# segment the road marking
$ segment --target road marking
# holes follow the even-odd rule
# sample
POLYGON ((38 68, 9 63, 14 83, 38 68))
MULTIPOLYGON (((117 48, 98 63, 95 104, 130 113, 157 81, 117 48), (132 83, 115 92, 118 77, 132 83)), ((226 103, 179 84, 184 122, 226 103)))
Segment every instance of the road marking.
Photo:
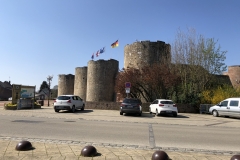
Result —
POLYGON ((152 124, 149 124, 149 144, 151 148, 155 148, 156 147, 155 142, 154 134, 153 131, 152 124))

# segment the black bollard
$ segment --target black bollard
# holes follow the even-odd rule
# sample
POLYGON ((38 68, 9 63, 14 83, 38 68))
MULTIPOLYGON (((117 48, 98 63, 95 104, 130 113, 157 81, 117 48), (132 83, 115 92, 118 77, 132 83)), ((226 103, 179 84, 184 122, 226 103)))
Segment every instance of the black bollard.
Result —
POLYGON ((152 160, 169 160, 169 158, 166 152, 162 151, 155 151, 152 156, 152 160))
POLYGON ((87 146, 86 146, 82 149, 81 154, 82 156, 87 157, 92 157, 96 155, 97 153, 97 151, 95 147, 93 146, 89 146, 91 145, 87 146))
POLYGON ((240 160, 240 155, 233 155, 230 160, 240 160))
POLYGON ((33 149, 32 144, 28 141, 23 141, 25 140, 22 141, 17 144, 15 149, 19 151, 25 151, 33 149))

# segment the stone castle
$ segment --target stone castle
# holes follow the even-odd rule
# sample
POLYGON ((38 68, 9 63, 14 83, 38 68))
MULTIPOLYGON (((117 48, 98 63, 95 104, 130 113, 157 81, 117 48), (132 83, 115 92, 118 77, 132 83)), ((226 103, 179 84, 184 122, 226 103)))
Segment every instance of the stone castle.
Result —
MULTIPOLYGON (((75 75, 69 74, 67 75, 63 74, 59 75, 58 86, 58 95, 70 94, 74 94, 80 96, 84 101, 101 102, 108 101, 112 102, 116 101, 116 95, 114 91, 114 87, 115 81, 116 76, 119 71, 119 62, 113 59, 107 60, 100 60, 95 61, 91 60, 88 62, 88 66, 80 67, 75 67, 75 75)), ((147 64, 151 64, 157 61, 161 62, 161 61, 166 59, 170 62, 171 61, 170 52, 170 45, 162 41, 153 42, 147 41, 139 41, 132 44, 125 46, 124 51, 124 68, 132 67, 133 68, 140 68, 147 64)))
MULTIPOLYGON (((58 95, 70 94, 74 94, 80 96, 84 101, 97 102, 115 102, 117 97, 114 91, 115 78, 119 70, 119 62, 113 59, 107 60, 100 60, 95 61, 91 60, 88 62, 88 66, 80 67, 75 67, 75 75, 69 74, 60 74, 58 82, 58 95)), ((162 41, 153 42, 149 41, 138 41, 131 44, 127 44, 124 48, 124 69, 131 68, 140 68, 146 65, 152 64, 155 62, 167 61, 167 62, 171 63, 171 46, 162 41)), ((231 82, 234 87, 238 87, 240 84, 240 66, 229 66, 227 72, 223 74, 225 80, 226 78, 231 82)))

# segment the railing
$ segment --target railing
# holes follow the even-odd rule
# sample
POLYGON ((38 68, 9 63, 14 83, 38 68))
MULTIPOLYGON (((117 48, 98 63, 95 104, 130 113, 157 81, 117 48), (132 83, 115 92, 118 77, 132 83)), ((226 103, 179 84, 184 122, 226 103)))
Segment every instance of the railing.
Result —
POLYGON ((209 108, 213 106, 215 104, 200 104, 200 109, 199 107, 200 114, 204 113, 208 113, 209 115, 210 111, 209 113, 209 108))

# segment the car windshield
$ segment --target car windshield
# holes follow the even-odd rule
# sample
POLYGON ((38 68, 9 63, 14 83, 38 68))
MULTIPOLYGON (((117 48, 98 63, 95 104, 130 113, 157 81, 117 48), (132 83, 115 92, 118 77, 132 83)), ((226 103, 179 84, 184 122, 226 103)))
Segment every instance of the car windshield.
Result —
POLYGON ((61 100, 69 100, 71 98, 67 96, 60 96, 56 99, 61 100))
POLYGON ((141 101, 137 99, 124 99, 123 103, 141 103, 141 101))

